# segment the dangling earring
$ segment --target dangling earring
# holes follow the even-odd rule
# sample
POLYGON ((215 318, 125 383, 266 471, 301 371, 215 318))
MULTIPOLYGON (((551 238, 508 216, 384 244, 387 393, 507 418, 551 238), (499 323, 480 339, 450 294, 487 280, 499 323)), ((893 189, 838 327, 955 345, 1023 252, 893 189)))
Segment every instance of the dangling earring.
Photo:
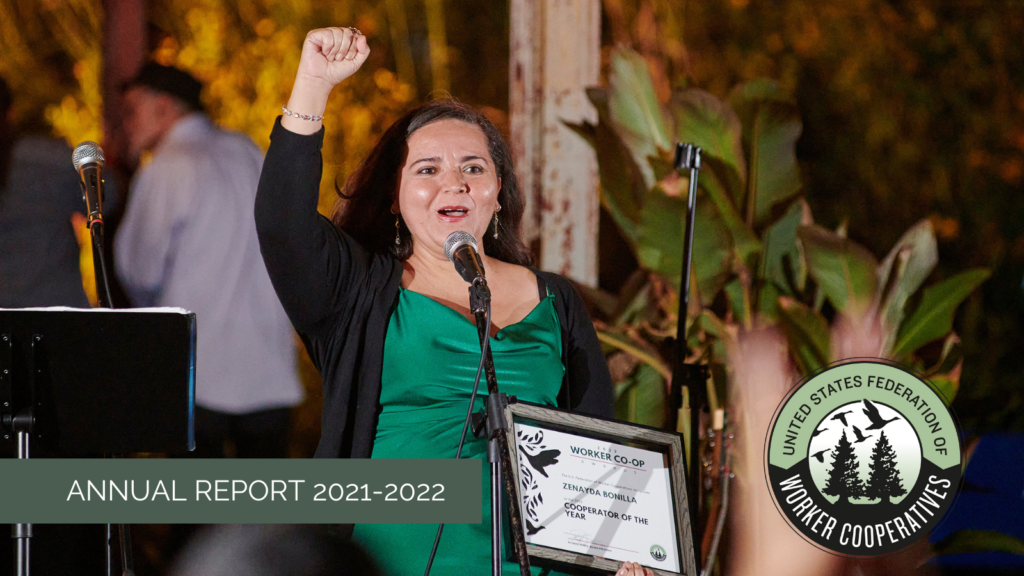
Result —
POLYGON ((502 209, 499 204, 498 207, 494 214, 494 229, 493 238, 498 240, 498 228, 499 224, 498 217, 498 212, 502 209))
POLYGON ((401 244, 400 231, 400 219, 398 215, 396 215, 395 227, 396 227, 395 245, 397 246, 401 244))

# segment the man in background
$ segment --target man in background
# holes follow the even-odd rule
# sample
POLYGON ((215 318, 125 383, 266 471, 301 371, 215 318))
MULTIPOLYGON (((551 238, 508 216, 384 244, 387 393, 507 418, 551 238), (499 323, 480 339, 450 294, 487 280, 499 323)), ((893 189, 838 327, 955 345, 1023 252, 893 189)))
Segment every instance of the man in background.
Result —
POLYGON ((125 88, 126 124, 131 154, 140 159, 148 151, 152 157, 133 177, 126 211, 115 240, 116 271, 134 305, 182 307, 197 314, 196 419, 196 457, 286 457, 291 407, 301 402, 303 394, 296 371, 296 352, 291 325, 275 294, 259 251, 253 215, 254 199, 262 165, 262 152, 245 136, 220 129, 202 112, 200 83, 187 72, 149 62, 125 88))

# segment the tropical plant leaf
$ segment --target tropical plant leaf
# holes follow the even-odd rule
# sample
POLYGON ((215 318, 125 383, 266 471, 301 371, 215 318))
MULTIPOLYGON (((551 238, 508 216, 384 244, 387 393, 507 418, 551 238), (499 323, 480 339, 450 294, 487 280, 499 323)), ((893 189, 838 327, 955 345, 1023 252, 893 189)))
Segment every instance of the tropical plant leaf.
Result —
POLYGON ((711 336, 718 338, 722 337, 726 329, 726 324, 713 313, 708 310, 704 310, 694 321, 694 327, 702 330, 711 336))
POLYGON ((924 373, 924 377, 928 378, 932 375, 947 373, 953 370, 961 361, 963 357, 963 352, 960 338, 956 333, 952 331, 946 335, 938 362, 924 373))
POLYGON ((756 110, 756 106, 762 102, 769 102, 792 103, 792 98, 780 85, 777 81, 769 78, 755 78, 739 84, 730 91, 727 101, 734 109, 742 122, 747 122, 756 110))
POLYGON ((618 386, 615 408, 616 418, 634 423, 656 427, 660 427, 664 425, 667 396, 665 380, 660 373, 647 364, 641 364, 630 378, 618 386))
POLYGON ((617 328, 628 324, 638 324, 644 319, 648 308, 651 303, 651 284, 648 282, 630 296, 627 300, 620 302, 620 308, 617 315, 614 319, 614 323, 617 328))
POLYGON ((741 325, 749 326, 752 321, 750 307, 744 289, 744 287, 739 278, 734 278, 725 284, 724 289, 734 321, 741 325))
POLYGON ((641 267, 639 267, 632 272, 620 289, 617 295, 618 303, 614 313, 610 316, 617 325, 630 315, 629 309, 636 305, 638 297, 642 294, 645 299, 650 300, 651 278, 651 273, 641 267))
POLYGON ((660 182, 665 178, 677 172, 673 163, 672 160, 666 158, 666 152, 658 156, 649 156, 647 159, 648 163, 651 167, 656 181, 660 182))
POLYGON ((828 323, 822 315, 793 298, 779 297, 778 306, 779 325, 789 344, 790 350, 799 370, 804 374, 809 374, 828 363, 830 355, 830 333, 828 323))
POLYGON ((819 288, 832 303, 838 311, 854 316, 858 316, 864 313, 876 296, 877 286, 877 263, 874 257, 863 247, 850 240, 816 225, 798 227, 797 235, 803 246, 807 261, 809 274, 813 277, 819 288))
POLYGON ((614 396, 614 411, 616 419, 626 421, 628 418, 628 412, 629 404, 627 399, 623 398, 636 384, 634 377, 630 377, 625 380, 614 384, 613 388, 614 396))
POLYGON ((607 134, 611 130, 585 122, 578 124, 563 122, 567 127, 590 143, 598 159, 600 185, 600 201, 620 230, 627 242, 634 246, 639 232, 639 203, 634 200, 627 187, 621 186, 624 166, 633 160, 624 158, 614 158, 616 154, 615 146, 606 140, 599 142, 599 131, 607 134))
POLYGON ((787 201, 799 193, 802 186, 795 152, 796 143, 802 133, 802 124, 797 107, 785 95, 776 82, 765 79, 755 79, 739 85, 731 92, 728 102, 741 121, 743 146, 749 164, 746 203, 749 224, 759 224, 768 219, 774 206, 787 201))
POLYGON ((923 284, 938 262, 938 252, 936 239, 930 219, 923 219, 906 231, 879 266, 879 292, 882 296, 881 313, 887 333, 886 350, 891 349, 904 316, 904 309, 907 301, 923 284))
POLYGON ((723 163, 728 169, 721 174, 735 203, 740 204, 744 197, 747 175, 747 168, 742 146, 742 129, 739 119, 730 107, 710 93, 699 89, 687 89, 673 94, 670 104, 670 110, 676 124, 675 136, 679 142, 694 144, 702 149, 702 162, 711 157, 723 163))
POLYGON ((940 395, 947 406, 951 405, 958 391, 959 387, 963 361, 961 359, 949 372, 930 376, 928 380, 931 385, 940 395))
POLYGON ((640 265, 669 279, 678 291, 682 264, 682 250, 684 234, 686 207, 685 201, 677 197, 668 197, 654 189, 645 205, 641 220, 640 236, 637 251, 637 257, 640 265))
POLYGON ((650 156, 658 156, 658 149, 668 149, 672 146, 662 110, 657 98, 647 63, 641 55, 629 49, 619 47, 612 52, 609 77, 608 106, 611 121, 616 131, 632 155, 635 163, 642 171, 647 189, 653 187, 656 180, 646 159, 650 156))
MULTIPOLYGON (((912 256, 912 247, 903 245, 899 250, 889 254, 894 258, 888 267, 884 262, 879 265, 879 273, 886 272, 887 279, 893 281, 887 284, 886 280, 880 277, 878 291, 882 303, 880 307, 881 325, 883 332, 883 342, 882 349, 886 355, 891 351, 894 344, 899 325, 903 318, 903 306, 893 300, 896 295, 896 280, 903 277, 907 269, 912 256)), ((902 305, 905 305, 905 298, 902 305)))
MULTIPOLYGON (((735 349, 738 336, 738 325, 731 323, 727 323, 705 308, 703 313, 695 319, 694 324, 712 336, 711 343, 713 357, 719 359, 722 364, 728 359, 730 349, 735 349)), ((724 382, 728 379, 721 373, 716 376, 713 371, 713 380, 717 382, 724 382)))
MULTIPOLYGON (((797 242, 797 227, 810 224, 810 212, 805 200, 802 199, 793 203, 781 218, 769 227, 764 234, 761 278, 766 285, 773 284, 784 295, 792 295, 791 286, 799 290, 803 289, 806 279, 806 267, 797 242)), ((768 302, 762 299, 762 311, 767 306, 774 309, 774 302, 768 302)))
MULTIPOLYGON (((683 243, 685 227, 686 201, 682 198, 666 196, 656 189, 649 195, 643 211, 641 231, 637 252, 639 262, 647 269, 663 276, 678 292, 682 273, 683 243)), ((698 198, 695 219, 693 243, 693 272, 696 276, 699 294, 710 300, 720 290, 728 275, 732 249, 731 236, 713 205, 698 198)))
POLYGON ((755 301, 750 304, 755 308, 760 316, 759 320, 763 323, 767 324, 776 323, 778 315, 778 297, 785 295, 776 284, 769 282, 762 285, 758 289, 754 291, 754 297, 755 301))
POLYGON ((595 125, 585 122, 580 124, 566 123, 564 124, 585 139, 594 148, 597 159, 601 186, 601 202, 622 231, 624 236, 635 248, 642 205, 648 189, 643 172, 628 148, 613 128, 608 107, 608 93, 602 88, 589 88, 586 93, 598 112, 599 123, 595 125))
MULTIPOLYGON (((909 249, 912 256, 909 261, 913 267, 904 271, 902 277, 897 277, 892 280, 893 289, 889 292, 895 291, 896 286, 902 285, 907 297, 917 291, 934 268, 938 261, 938 252, 936 239, 931 221, 927 219, 923 219, 907 230, 896 243, 884 260, 880 263, 878 275, 880 293, 890 282, 890 276, 895 259, 901 250, 909 249)), ((891 297, 889 293, 885 297, 891 297)))
POLYGON ((602 343, 624 352, 636 358, 642 362, 650 366, 666 379, 671 377, 671 371, 669 367, 660 357, 657 352, 651 349, 643 343, 635 341, 619 333, 606 330, 597 330, 597 334, 598 338, 602 343))
MULTIPOLYGON (((700 186, 706 193, 708 198, 713 202, 718 211, 722 221, 728 230, 737 256, 746 266, 752 262, 752 257, 761 250, 761 243, 755 234, 744 222, 714 169, 714 163, 709 162, 707 167, 701 171, 699 180, 700 186)), ((698 197, 698 207, 701 201, 698 197)))
POLYGON ((1004 533, 984 530, 960 530, 948 536, 938 543, 934 544, 934 548, 937 555, 945 555, 980 552, 1002 552, 1019 555, 1024 555, 1024 541, 1004 533))
POLYGON ((991 275, 988 269, 975 269, 964 272, 925 289, 920 303, 911 315, 900 327, 893 353, 897 357, 910 353, 927 343, 944 336, 951 331, 954 313, 963 300, 991 275))

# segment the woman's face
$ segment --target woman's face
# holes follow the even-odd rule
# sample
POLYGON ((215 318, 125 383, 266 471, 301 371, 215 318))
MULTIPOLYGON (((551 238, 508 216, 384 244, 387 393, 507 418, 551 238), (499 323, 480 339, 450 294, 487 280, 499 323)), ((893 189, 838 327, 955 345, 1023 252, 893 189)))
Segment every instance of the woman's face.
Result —
POLYGON ((446 119, 430 123, 415 131, 407 140, 407 156, 400 172, 397 209, 413 237, 414 253, 425 250, 443 258, 444 242, 450 233, 460 230, 474 234, 482 251, 483 236, 498 207, 498 195, 501 185, 484 133, 476 126, 456 119, 446 119))

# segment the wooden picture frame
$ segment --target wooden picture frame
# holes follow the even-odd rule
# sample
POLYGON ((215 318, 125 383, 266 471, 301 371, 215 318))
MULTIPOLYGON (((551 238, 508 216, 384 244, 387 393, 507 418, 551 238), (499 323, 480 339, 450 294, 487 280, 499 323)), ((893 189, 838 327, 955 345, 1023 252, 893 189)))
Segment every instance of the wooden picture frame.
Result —
MULTIPOLYGON (((685 457, 680 435, 648 427, 571 413, 565 411, 510 399, 505 411, 505 418, 510 430, 508 437, 508 449, 513 462, 516 489, 515 500, 523 511, 524 529, 528 521, 523 499, 516 423, 595 440, 658 452, 667 457, 677 546, 680 572, 657 568, 656 562, 640 561, 656 574, 666 576, 698 576, 695 547, 693 539, 687 490, 685 457)), ((563 564, 613 573, 621 567, 623 561, 527 542, 528 555, 545 563, 563 564)))

